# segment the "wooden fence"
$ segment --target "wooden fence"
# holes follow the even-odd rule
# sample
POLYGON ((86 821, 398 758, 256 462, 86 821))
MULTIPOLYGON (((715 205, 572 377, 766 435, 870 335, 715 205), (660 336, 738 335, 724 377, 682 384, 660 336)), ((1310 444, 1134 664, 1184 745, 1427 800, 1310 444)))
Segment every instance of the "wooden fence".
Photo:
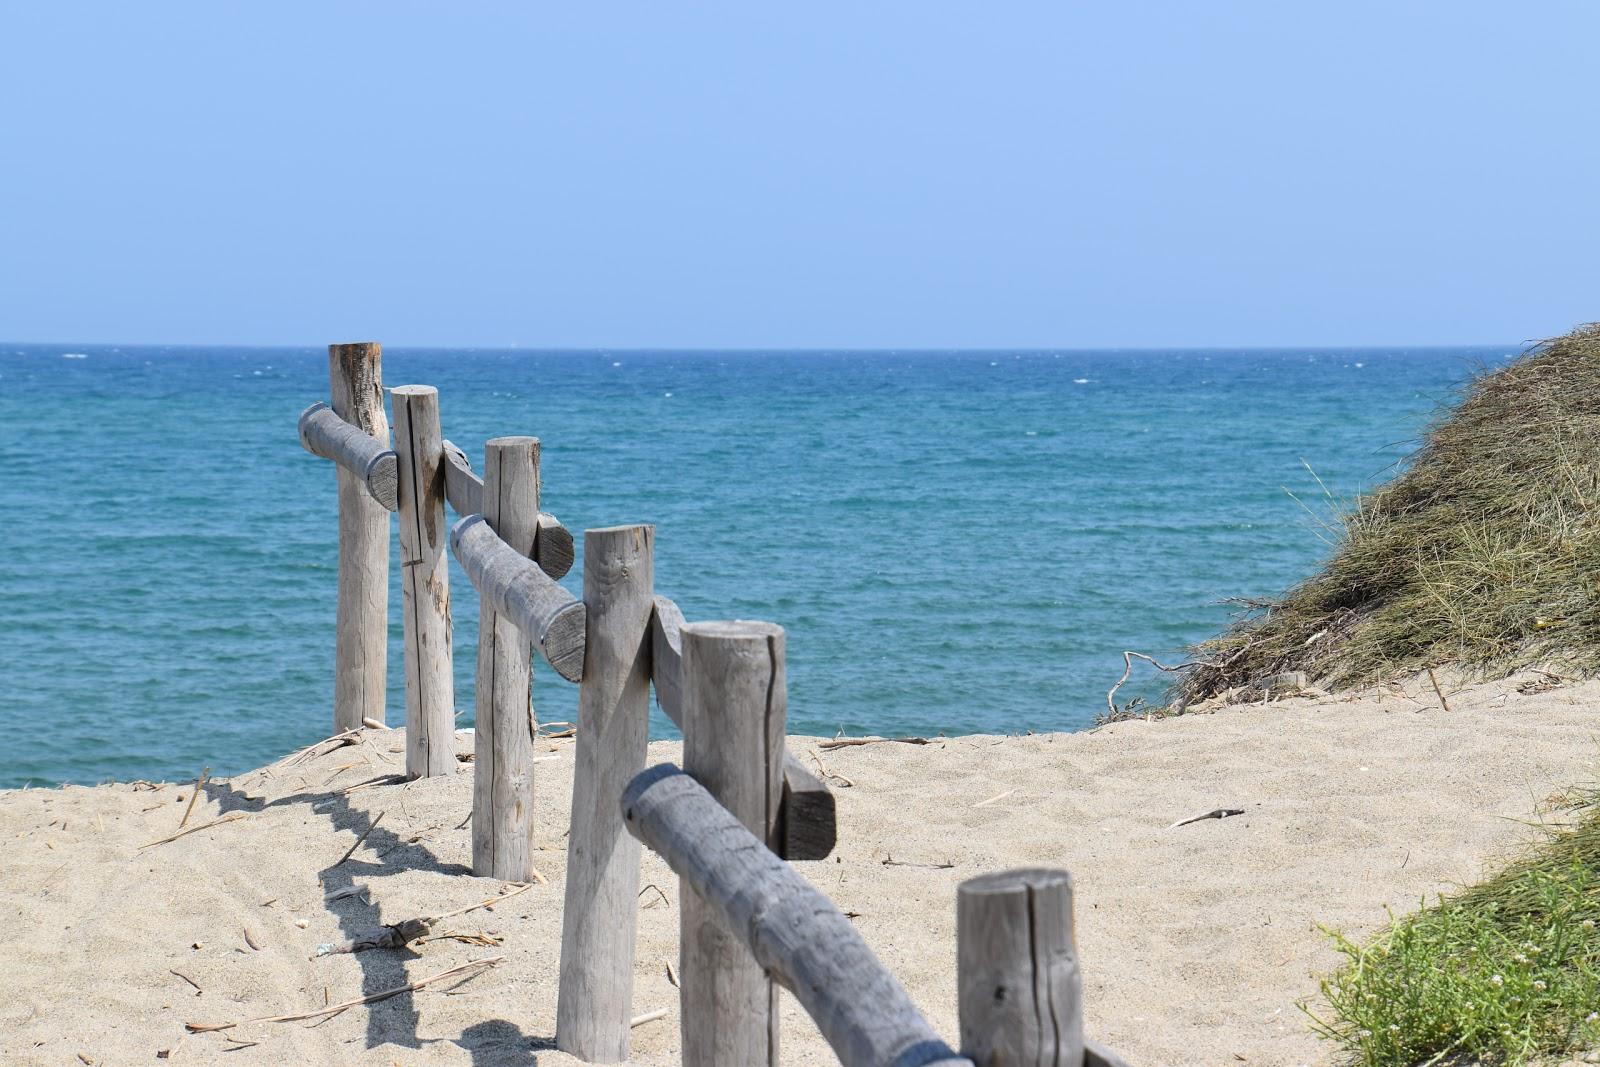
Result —
POLYGON ((619 526, 585 531, 581 601, 557 583, 575 563, 574 537, 541 508, 539 439, 507 436, 487 442, 482 478, 442 433, 437 389, 417 384, 393 388, 393 447, 382 398, 380 345, 330 345, 330 404, 314 403, 298 420, 304 448, 335 463, 339 492, 339 555, 334 732, 384 726, 390 512, 397 513, 402 557, 407 776, 456 773, 448 550, 480 594, 472 832, 473 873, 518 882, 532 877, 534 715, 530 695, 534 652, 580 691, 557 1009, 557 1047, 591 1063, 628 1059, 641 843, 661 855, 681 880, 680 1021, 684 1062, 700 1067, 746 1067, 780 1062, 776 987, 790 989, 846 1067, 1126 1066, 1084 1035, 1070 877, 1060 870, 1014 870, 964 881, 957 893, 960 1053, 940 1039, 845 917, 790 864, 827 857, 837 840, 834 795, 786 751, 785 631, 762 621, 687 623, 673 602, 654 593, 653 526, 619 526), (645 767, 651 689, 659 705, 684 732, 683 766, 645 767), (446 530, 446 506, 458 519, 446 530))

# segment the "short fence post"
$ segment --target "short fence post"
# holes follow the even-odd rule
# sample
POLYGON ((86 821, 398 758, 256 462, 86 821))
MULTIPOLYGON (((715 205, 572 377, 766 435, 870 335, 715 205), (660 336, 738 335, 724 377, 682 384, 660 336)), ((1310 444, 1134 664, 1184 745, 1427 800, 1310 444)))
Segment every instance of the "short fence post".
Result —
POLYGON ((451 664, 452 638, 448 582, 442 440, 437 390, 431 386, 409 385, 392 389, 399 478, 398 492, 404 620, 406 696, 406 775, 411 778, 455 773, 454 740, 454 703, 451 664))
POLYGON ((1079 1067, 1085 1063, 1081 979, 1074 940, 1071 878, 1065 870, 1023 869, 982 876, 961 883, 957 900, 960 1049, 978 1067, 1023 1064, 1079 1067))
MULTIPOLYGON (((779 810, 782 797, 786 716, 785 636, 781 626, 758 622, 703 622, 682 626, 682 708, 685 736, 683 766, 718 802, 773 851, 778 852, 779 810)), ((680 1021, 683 1063, 714 1067, 749 1067, 779 1064, 777 988, 740 939, 717 921, 712 908, 680 879, 680 1021)))
MULTIPOLYGON (((481 604, 475 697, 474 762, 474 801, 472 813, 473 873, 521 883, 533 879, 532 840, 535 791, 533 756, 534 720, 531 700, 532 640, 511 620, 499 615, 485 599, 481 604)), ((481 512, 495 533, 518 553, 532 556, 538 529, 539 481, 539 440, 532 437, 503 437, 486 442, 481 512)))
MULTIPOLYGON (((335 464, 339 506, 339 553, 334 692, 334 733, 362 728, 364 720, 384 721, 388 618, 389 512, 373 498, 360 478, 335 464)), ((329 345, 330 406, 336 415, 370 435, 385 448, 389 447, 389 428, 384 409, 381 376, 381 347, 377 342, 329 345)))
POLYGON ((557 1010, 556 1042, 559 1049, 589 1062, 621 1062, 628 1058, 640 856, 640 843, 625 830, 618 802, 625 787, 645 766, 647 747, 653 572, 653 526, 639 525, 585 531, 582 585, 587 632, 580 692, 557 1010))

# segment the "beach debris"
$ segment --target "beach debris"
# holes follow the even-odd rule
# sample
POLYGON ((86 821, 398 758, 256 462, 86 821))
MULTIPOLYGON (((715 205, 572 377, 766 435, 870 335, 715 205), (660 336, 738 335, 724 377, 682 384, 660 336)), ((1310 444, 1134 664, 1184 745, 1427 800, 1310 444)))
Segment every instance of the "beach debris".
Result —
POLYGON ((1433 667, 1429 666, 1426 670, 1426 672, 1443 710, 1447 713, 1451 711, 1450 707, 1440 686, 1433 667))
POLYGON ((380 948, 404 948, 412 942, 425 938, 431 931, 432 922, 425 918, 416 918, 372 929, 349 940, 337 944, 327 943, 318 946, 313 958, 336 954, 351 953, 380 948))
POLYGON ((187 823, 193 810, 195 803, 209 776, 209 766, 203 768, 202 773, 197 780, 195 788, 191 792, 188 805, 179 825, 180 830, 187 823))
POLYGON ((185 1029, 191 1033, 217 1032, 255 1023, 301 1021, 339 1014, 351 1008, 384 1000, 404 993, 417 991, 442 980, 464 974, 474 977, 483 970, 504 962, 505 956, 495 956, 467 962, 432 975, 390 989, 307 1012, 257 1018, 220 1023, 205 1023, 185 1022, 185 1029))
POLYGON ((925 745, 932 744, 934 740, 923 737, 880 737, 846 738, 840 737, 818 743, 818 747, 824 750, 831 750, 841 748, 887 743, 897 743, 915 745, 925 745))
POLYGON ((669 1013, 669 1009, 663 1008, 639 1015, 633 1018, 630 1023, 630 1028, 635 1028, 645 1024, 665 1018, 669 1013))
POLYGON ((357 791, 374 786, 390 784, 401 784, 407 780, 404 774, 398 773, 392 773, 373 777, 335 791, 334 796, 346 796, 357 791))
POLYGON ((326 738, 287 756, 280 760, 274 766, 280 764, 286 767, 292 767, 313 757, 323 755, 340 747, 362 743, 362 738, 359 730, 351 730, 326 738))
POLYGON ((253 933, 247 926, 242 930, 244 940, 250 949, 254 951, 260 951, 262 947, 262 943, 258 942, 253 933))
POLYGON ((982 801, 975 803, 972 807, 977 808, 985 807, 1020 792, 1020 788, 1013 788, 982 801))
POLYGON ((475 933, 446 932, 419 939, 418 944, 440 940, 453 940, 463 943, 483 947, 496 947, 503 943, 505 937, 488 933, 475 933))
POLYGON ((957 865, 952 861, 946 861, 942 863, 931 863, 895 860, 891 854, 887 854, 881 862, 882 866, 894 866, 913 867, 929 869, 952 869, 957 865))
POLYGON ((497 896, 457 909, 431 917, 428 921, 434 925, 443 919, 467 913, 482 908, 492 908, 496 904, 526 891, 536 884, 547 884, 544 876, 535 870, 536 881, 522 884, 516 888, 497 896))
POLYGON ((1568 680, 1561 676, 1545 671, 1537 671, 1538 677, 1524 682, 1517 686, 1517 691, 1522 694, 1529 695, 1544 692, 1561 687, 1568 680))
POLYGON ((353 885, 334 890, 325 894, 324 901, 326 903, 354 896, 370 893, 370 887, 366 885, 353 885))
POLYGON ((380 813, 372 822, 358 837, 346 853, 332 866, 337 867, 341 865, 351 857, 366 839, 377 827, 381 822, 387 811, 380 813))
POLYGON ((643 908, 650 908, 655 906, 658 902, 663 903, 670 907, 671 901, 660 887, 653 883, 650 883, 643 888, 638 895, 642 896, 647 892, 654 890, 657 896, 652 898, 641 906, 643 908))
POLYGON ((1236 808, 1218 808, 1210 811, 1177 821, 1169 826, 1169 830, 1186 825, 1210 819, 1222 819, 1233 816, 1244 814, 1244 809, 1236 808))
POLYGON ((363 717, 362 722, 365 727, 378 730, 388 730, 393 729, 385 723, 372 717, 363 717))
POLYGON ((1199 666, 1214 666, 1202 661, 1190 661, 1175 665, 1165 665, 1151 656, 1141 653, 1123 650, 1122 655, 1125 665, 1122 675, 1108 692, 1106 700, 1109 715, 1116 717, 1120 714, 1114 699, 1116 693, 1128 680, 1131 675, 1133 659, 1137 658, 1147 662, 1164 672, 1175 672, 1199 666))
POLYGON ((681 988, 680 984, 671 962, 668 960, 665 965, 667 981, 675 988, 681 988))
POLYGON ((185 836, 247 817, 251 813, 243 811, 234 811, 208 822, 184 829, 167 837, 139 846, 140 850, 171 842, 185 836))
POLYGON ((190 986, 194 988, 196 997, 202 995, 203 989, 190 977, 178 971, 169 969, 169 973, 179 978, 190 986))
POLYGON ((831 770, 824 764, 818 752, 814 749, 810 754, 817 766, 820 773, 825 780, 835 781, 844 787, 852 787, 856 784, 850 779, 831 770))

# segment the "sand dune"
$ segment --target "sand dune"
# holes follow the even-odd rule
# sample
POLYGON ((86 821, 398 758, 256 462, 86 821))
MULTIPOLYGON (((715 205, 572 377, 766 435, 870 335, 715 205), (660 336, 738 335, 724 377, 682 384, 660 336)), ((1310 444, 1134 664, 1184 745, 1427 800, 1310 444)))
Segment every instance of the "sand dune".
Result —
MULTIPOLYGON (((1309 1033, 1298 1005, 1336 961, 1317 923, 1365 933, 1424 895, 1478 875, 1486 862, 1527 835, 1525 823, 1554 791, 1592 778, 1600 682, 1524 695, 1513 678, 1455 693, 1448 715, 1419 690, 1324 701, 1297 700, 1071 735, 957 737, 924 747, 884 744, 822 753, 826 767, 854 784, 840 789, 841 843, 834 859, 800 866, 845 911, 941 1032, 954 1040, 954 893, 961 879, 1016 865, 1064 865, 1074 873, 1090 1030, 1138 1064, 1327 1064, 1331 1050, 1309 1033), (1173 821, 1224 805, 1246 814, 1171 829, 1173 821)), ((564 1065, 575 1061, 551 1050, 572 742, 552 742, 538 784, 542 829, 537 863, 550 883, 444 923, 444 930, 498 939, 492 947, 438 939, 411 950, 312 957, 317 947, 366 927, 448 910, 500 893, 502 884, 466 874, 471 775, 337 791, 401 768, 398 732, 298 763, 211 784, 190 818, 190 827, 236 811, 244 816, 151 848, 138 847, 177 830, 189 788, 116 785, 0 793, 0 990, 0 1062, 18 1064, 123 1063, 564 1065), (258 1023, 186 1038, 183 1025, 307 1011, 498 954, 506 960, 456 989, 446 982, 320 1022, 258 1023), (324 903, 325 892, 354 884, 371 894, 324 903), (382 820, 348 862, 333 866, 381 813, 382 820)), ((677 880, 647 852, 641 904, 635 1011, 672 1010, 634 1031, 635 1063, 677 1063, 676 999, 665 966, 676 959, 677 880)), ((785 1063, 833 1062, 808 1020, 785 1000, 785 1063)), ((652 761, 676 760, 677 745, 658 743, 652 761)), ((810 761, 815 741, 792 737, 791 747, 810 761)))

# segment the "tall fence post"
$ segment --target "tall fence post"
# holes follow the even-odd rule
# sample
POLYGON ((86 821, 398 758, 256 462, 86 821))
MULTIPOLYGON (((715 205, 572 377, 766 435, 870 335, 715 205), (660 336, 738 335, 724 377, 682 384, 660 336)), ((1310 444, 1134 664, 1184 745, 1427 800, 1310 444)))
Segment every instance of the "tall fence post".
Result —
POLYGON ((451 621, 448 581, 442 439, 437 390, 431 386, 409 385, 392 389, 399 479, 398 493, 404 621, 406 696, 406 775, 411 778, 455 773, 456 763, 453 746, 454 702, 451 669, 451 621))
MULTIPOLYGON (((474 763, 474 801, 472 813, 473 873, 521 883, 533 879, 532 841, 535 794, 534 769, 534 714, 531 700, 532 642, 513 621, 498 614, 485 597, 481 602, 475 698, 474 763)), ((486 443, 481 513, 497 535, 519 554, 532 557, 537 536, 540 486, 538 438, 502 436, 486 443)))
MULTIPOLYGON (((785 634, 780 626, 758 622, 701 622, 681 627, 681 677, 685 739, 683 768, 754 835, 777 853, 784 766, 786 713, 785 634)), ((683 1062, 710 1067, 750 1067, 779 1063, 777 988, 739 937, 724 927, 709 904, 680 880, 680 1020, 683 1062)))
POLYGON ((632 984, 641 846, 625 829, 618 801, 625 787, 646 765, 653 574, 653 526, 637 525, 585 531, 583 561, 583 588, 587 633, 580 691, 555 1040, 559 1049, 589 1062, 620 1062, 628 1059, 632 984))
POLYGON ((1071 878, 1065 870, 1021 869, 981 876, 961 883, 957 900, 960 1050, 979 1067, 1019 1064, 1079 1067, 1085 1063, 1081 978, 1074 938, 1071 878))
MULTIPOLYGON (((335 464, 339 506, 339 551, 334 694, 334 733, 362 728, 364 719, 384 722, 388 619, 389 511, 374 499, 361 478, 335 464)), ((373 437, 384 448, 389 447, 389 426, 384 410, 381 374, 381 347, 377 342, 329 345, 330 402, 335 414, 373 437)))

